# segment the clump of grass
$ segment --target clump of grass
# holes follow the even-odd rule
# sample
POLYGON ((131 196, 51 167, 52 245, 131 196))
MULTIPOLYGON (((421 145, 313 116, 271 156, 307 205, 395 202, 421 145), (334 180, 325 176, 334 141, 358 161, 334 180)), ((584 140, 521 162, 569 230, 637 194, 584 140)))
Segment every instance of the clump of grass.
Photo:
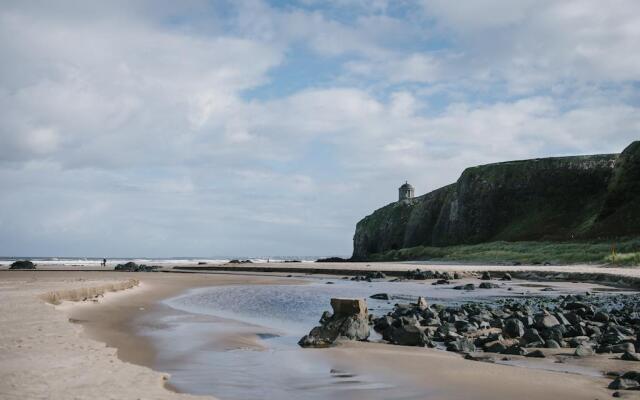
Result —
POLYGON ((103 295, 108 292, 115 292, 131 288, 137 286, 140 282, 136 279, 129 279, 129 280, 117 283, 112 283, 94 287, 85 287, 47 292, 40 296, 44 301, 51 304, 57 305, 64 301, 71 301, 75 302, 79 301, 83 301, 96 298, 103 295))
POLYGON ((615 265, 632 266, 636 266, 640 265, 640 252, 635 252, 631 253, 617 253, 609 255, 606 260, 610 263, 615 265))

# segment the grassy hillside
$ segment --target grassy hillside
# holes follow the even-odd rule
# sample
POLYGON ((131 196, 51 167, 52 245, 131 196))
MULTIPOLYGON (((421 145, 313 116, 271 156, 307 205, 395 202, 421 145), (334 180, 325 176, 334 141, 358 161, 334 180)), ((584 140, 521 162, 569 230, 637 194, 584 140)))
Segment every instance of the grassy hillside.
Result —
POLYGON ((640 238, 625 238, 617 241, 542 242, 537 241, 519 242, 506 242, 502 241, 471 245, 462 245, 439 247, 418 246, 396 250, 392 250, 382 253, 370 254, 369 261, 414 261, 419 260, 494 263, 507 263, 538 264, 549 263, 554 264, 603 263, 621 265, 640 265, 640 238))

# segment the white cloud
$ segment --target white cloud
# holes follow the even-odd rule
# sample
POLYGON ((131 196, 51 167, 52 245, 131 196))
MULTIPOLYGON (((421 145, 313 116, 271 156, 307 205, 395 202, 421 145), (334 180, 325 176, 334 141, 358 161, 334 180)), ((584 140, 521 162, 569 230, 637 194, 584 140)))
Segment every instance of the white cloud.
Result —
POLYGON ((598 10, 595 2, 503 2, 492 0, 462 8, 450 2, 426 1, 423 14, 413 13, 405 18, 384 14, 394 3, 335 2, 330 10, 353 10, 353 18, 333 18, 322 3, 276 7, 257 1, 241 2, 226 20, 215 15, 206 2, 192 4, 196 11, 177 5, 158 7, 156 2, 81 4, 15 2, 0 8, 0 51, 5 55, 0 72, 0 184, 7 189, 0 197, 0 221, 0 251, 108 255, 202 255, 292 253, 348 253, 355 221, 396 196, 396 186, 407 178, 422 193, 454 181, 464 168, 481 163, 539 156, 619 151, 639 134, 640 120, 637 104, 638 54, 638 6, 624 2, 598 10), (267 96, 247 94, 263 85, 284 89, 267 96), (314 74, 326 66, 332 72, 317 82, 314 74), (188 16, 183 24, 171 22, 175 13, 188 16), (310 54, 320 65, 299 63, 310 54))
POLYGON ((471 2, 463 7, 454 2, 438 0, 424 0, 423 6, 427 15, 434 17, 443 34, 452 36, 453 42, 464 52, 467 71, 488 71, 492 79, 508 81, 514 91, 531 91, 563 80, 620 82, 640 79, 640 54, 638 46, 640 39, 640 3, 633 0, 618 0, 605 5, 597 0, 537 1, 484 0, 471 2))

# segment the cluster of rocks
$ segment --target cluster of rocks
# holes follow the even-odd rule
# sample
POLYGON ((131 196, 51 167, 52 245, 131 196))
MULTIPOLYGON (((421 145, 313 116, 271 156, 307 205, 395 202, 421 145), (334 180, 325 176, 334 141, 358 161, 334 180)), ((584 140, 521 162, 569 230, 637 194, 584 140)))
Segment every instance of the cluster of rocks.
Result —
POLYGON ((375 279, 386 279, 386 275, 383 273, 379 271, 370 271, 372 272, 367 272, 363 275, 356 275, 350 278, 351 281, 362 281, 371 282, 375 279))
POLYGON ((362 299, 343 299, 333 298, 330 302, 334 313, 325 311, 319 321, 320 325, 313 328, 308 335, 301 338, 298 344, 303 347, 325 347, 329 346, 339 339, 353 340, 362 341, 367 340, 370 334, 370 321, 366 301, 362 299))
POLYGON ((432 279, 449 281, 455 279, 460 279, 460 275, 458 272, 452 273, 447 272, 431 271, 423 271, 419 269, 410 270, 405 274, 405 278, 409 280, 430 280, 432 279))
POLYGON ((341 263, 352 262, 350 261, 352 260, 339 257, 327 257, 329 258, 324 258, 318 259, 314 262, 321 263, 341 263))
POLYGON ((11 264, 9 269, 36 269, 36 265, 32 262, 29 260, 20 260, 16 261, 11 264))
POLYGON ((138 264, 134 262, 128 262, 124 264, 119 264, 115 267, 114 271, 135 272, 152 272, 154 271, 159 267, 155 266, 149 266, 142 264, 138 264))
POLYGON ((242 264, 253 263, 250 259, 244 260, 233 259, 229 261, 228 264, 242 264))
POLYGON ((573 348, 575 356, 584 356, 596 353, 623 353, 622 359, 631 360, 640 359, 635 353, 636 346, 640 344, 640 313, 636 311, 640 302, 629 296, 610 297, 587 295, 569 295, 551 299, 502 299, 494 306, 482 303, 472 303, 455 306, 430 305, 421 297, 416 304, 396 304, 392 312, 384 316, 373 319, 374 329, 382 335, 384 340, 394 344, 414 346, 435 346, 441 343, 447 350, 466 353, 481 350, 486 352, 535 357, 545 357, 543 352, 529 350, 539 348, 573 348))

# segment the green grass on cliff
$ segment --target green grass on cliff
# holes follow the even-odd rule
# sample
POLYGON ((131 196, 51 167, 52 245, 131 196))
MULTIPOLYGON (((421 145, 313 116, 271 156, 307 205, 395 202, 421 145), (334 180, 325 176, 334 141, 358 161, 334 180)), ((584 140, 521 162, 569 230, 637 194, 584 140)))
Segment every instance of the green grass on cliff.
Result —
POLYGON ((640 237, 615 241, 546 242, 508 242, 502 241, 471 245, 462 245, 443 247, 429 247, 421 246, 390 251, 371 255, 370 261, 413 261, 422 260, 497 263, 510 263, 517 262, 525 264, 549 263, 554 264, 603 263, 622 265, 640 265, 640 237), (615 257, 612 253, 615 248, 615 257))

